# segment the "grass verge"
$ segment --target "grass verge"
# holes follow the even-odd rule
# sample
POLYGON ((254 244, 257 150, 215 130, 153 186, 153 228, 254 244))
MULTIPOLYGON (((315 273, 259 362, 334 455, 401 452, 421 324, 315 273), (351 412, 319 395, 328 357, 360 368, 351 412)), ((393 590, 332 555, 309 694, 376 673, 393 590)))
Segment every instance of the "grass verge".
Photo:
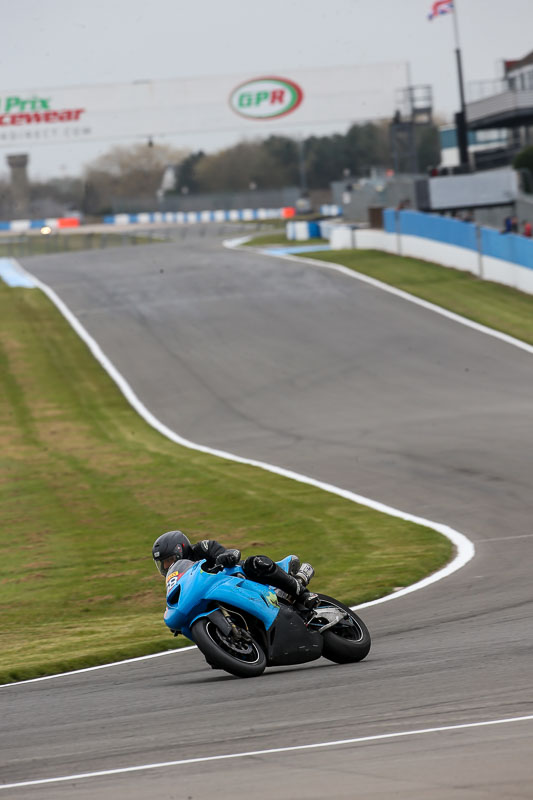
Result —
POLYGON ((477 322, 533 344, 533 296, 498 283, 482 280, 467 272, 441 266, 417 259, 369 250, 341 250, 316 253, 307 253, 306 257, 340 264, 403 290, 477 322))
POLYGON ((0 257, 23 257, 61 252, 76 252, 84 250, 98 249, 128 245, 147 244, 162 240, 160 233, 159 238, 131 232, 118 233, 98 232, 81 232, 79 233, 60 233, 45 235, 39 233, 31 234, 24 234, 12 237, 0 238, 0 257))
POLYGON ((315 238, 306 242, 297 241, 288 239, 285 234, 280 232, 281 233, 267 234, 255 237, 250 241, 245 243, 244 246, 249 246, 254 247, 274 245, 280 245, 295 246, 309 244, 323 244, 328 242, 328 239, 319 238, 315 238))
POLYGON ((150 556, 152 541, 164 530, 180 527, 194 539, 213 537, 249 553, 266 551, 277 558, 294 551, 315 564, 317 576, 312 586, 350 603, 373 599, 413 582, 438 569, 452 557, 451 542, 431 530, 374 511, 325 492, 254 468, 179 447, 150 428, 129 406, 105 372, 43 293, 32 289, 9 289, 0 282, 0 395, 0 613, 1 625, 0 682, 7 682, 154 652, 179 645, 163 625, 164 592, 150 556))

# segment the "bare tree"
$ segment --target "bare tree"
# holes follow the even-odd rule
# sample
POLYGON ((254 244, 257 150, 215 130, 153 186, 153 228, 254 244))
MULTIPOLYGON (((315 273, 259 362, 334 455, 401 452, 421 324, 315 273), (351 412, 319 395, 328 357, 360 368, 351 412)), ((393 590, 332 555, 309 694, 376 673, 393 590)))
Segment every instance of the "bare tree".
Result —
POLYGON ((200 191, 239 191, 249 189, 250 185, 254 184, 260 188, 276 188, 287 184, 287 168, 265 148, 263 142, 243 141, 235 146, 211 155, 207 155, 198 162, 195 169, 195 177, 200 191))
POLYGON ((160 186, 163 174, 168 165, 178 166, 186 157, 189 151, 162 144, 149 143, 129 146, 116 146, 88 164, 85 169, 85 210, 94 213, 110 205, 112 198, 148 196, 153 198, 160 186))
POLYGON ((0 219, 6 219, 10 216, 12 208, 12 204, 10 184, 9 177, 0 174, 0 219))

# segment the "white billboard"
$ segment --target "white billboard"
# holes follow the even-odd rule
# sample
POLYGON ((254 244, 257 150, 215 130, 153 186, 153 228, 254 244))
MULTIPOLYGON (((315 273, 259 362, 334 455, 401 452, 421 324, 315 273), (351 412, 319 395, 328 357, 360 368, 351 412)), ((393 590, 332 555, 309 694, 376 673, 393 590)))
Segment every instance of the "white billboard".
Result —
POLYGON ((433 177, 428 180, 430 206, 431 210, 442 210, 454 208, 464 208, 495 205, 504 205, 513 203, 518 195, 518 173, 510 167, 469 174, 433 177))
POLYGON ((112 145, 142 139, 163 140, 180 146, 213 150, 244 138, 262 137, 274 133, 289 135, 323 134, 343 130, 351 123, 393 116, 395 91, 408 83, 406 62, 313 69, 282 70, 266 75, 236 75, 139 81, 117 84, 20 90, 8 88, 0 93, 0 148, 14 152, 32 152, 44 145, 62 145, 62 159, 69 159, 71 145, 83 143, 101 143, 100 152, 112 145))

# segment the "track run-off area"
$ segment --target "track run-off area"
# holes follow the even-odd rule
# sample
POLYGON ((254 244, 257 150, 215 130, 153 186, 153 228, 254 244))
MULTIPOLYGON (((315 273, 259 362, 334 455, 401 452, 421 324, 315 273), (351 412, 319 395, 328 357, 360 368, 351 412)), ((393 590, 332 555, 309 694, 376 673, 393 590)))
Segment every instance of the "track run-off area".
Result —
POLYGON ((269 669, 261 679, 242 681, 208 669, 196 648, 4 687, 0 692, 2 753, 0 796, 52 798, 232 797, 251 788, 257 798, 389 797, 408 798, 529 798, 533 781, 533 692, 531 686, 533 448, 531 352, 352 275, 316 264, 224 249, 216 236, 202 239, 28 259, 23 266, 54 291, 86 329, 150 413, 171 431, 209 448, 278 467, 461 532, 475 546, 476 556, 444 579, 366 608, 363 614, 374 640, 369 657, 359 665, 336 666, 322 660, 301 667, 269 669))

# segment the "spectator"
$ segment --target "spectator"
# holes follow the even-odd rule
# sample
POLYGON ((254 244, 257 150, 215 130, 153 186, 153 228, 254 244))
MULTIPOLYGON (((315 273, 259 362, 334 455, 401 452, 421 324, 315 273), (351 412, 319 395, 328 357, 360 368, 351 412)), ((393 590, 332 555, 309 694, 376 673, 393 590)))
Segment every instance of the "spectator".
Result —
POLYGON ((514 214, 511 218, 511 232, 514 233, 518 233, 519 231, 518 218, 514 214))
POLYGON ((507 216, 504 220, 504 225, 503 229, 500 233, 511 233, 512 231, 512 218, 511 216, 507 216))
POLYGON ((527 237, 531 238, 533 233, 533 227, 531 223, 527 221, 523 221, 523 235, 527 237))

